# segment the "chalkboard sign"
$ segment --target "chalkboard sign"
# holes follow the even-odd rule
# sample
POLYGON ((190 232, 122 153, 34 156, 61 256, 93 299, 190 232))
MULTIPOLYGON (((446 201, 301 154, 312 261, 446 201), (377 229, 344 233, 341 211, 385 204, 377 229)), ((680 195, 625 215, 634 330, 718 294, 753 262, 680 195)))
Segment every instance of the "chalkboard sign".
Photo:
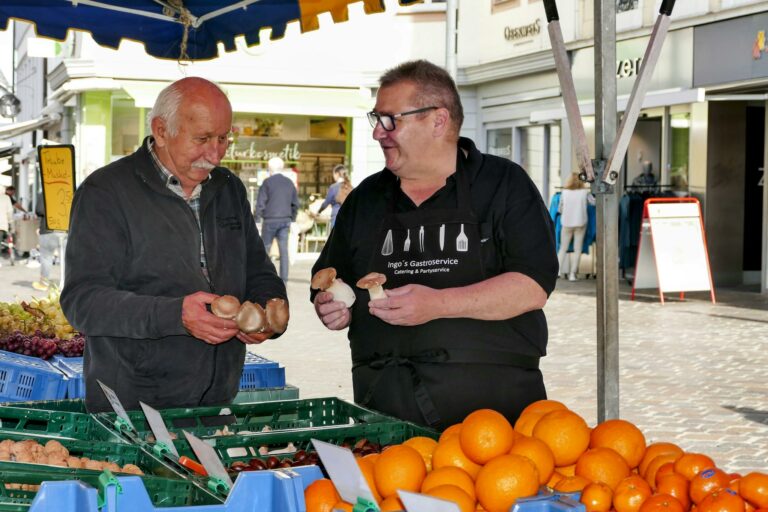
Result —
POLYGON ((48 145, 46 146, 38 146, 38 160, 41 174, 46 220, 48 228, 55 231, 68 231, 69 225, 71 208, 75 187, 74 152, 74 145, 48 145))
POLYGON ((658 288, 662 304, 664 300, 663 293, 692 291, 710 291, 711 299, 714 304, 715 299, 699 203, 695 198, 652 198, 645 201, 632 294, 633 298, 635 289, 650 288, 658 288))

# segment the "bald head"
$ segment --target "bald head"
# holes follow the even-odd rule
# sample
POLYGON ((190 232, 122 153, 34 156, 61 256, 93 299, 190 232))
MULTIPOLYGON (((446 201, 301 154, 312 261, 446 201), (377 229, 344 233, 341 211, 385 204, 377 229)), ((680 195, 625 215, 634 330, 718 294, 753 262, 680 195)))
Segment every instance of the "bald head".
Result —
POLYGON ((217 108, 225 108, 231 113, 231 105, 226 95, 219 86, 208 80, 198 77, 187 77, 174 82, 162 90, 158 96, 154 105, 148 116, 148 124, 151 130, 154 118, 163 119, 169 134, 173 136, 178 133, 178 114, 182 104, 202 102, 217 108))

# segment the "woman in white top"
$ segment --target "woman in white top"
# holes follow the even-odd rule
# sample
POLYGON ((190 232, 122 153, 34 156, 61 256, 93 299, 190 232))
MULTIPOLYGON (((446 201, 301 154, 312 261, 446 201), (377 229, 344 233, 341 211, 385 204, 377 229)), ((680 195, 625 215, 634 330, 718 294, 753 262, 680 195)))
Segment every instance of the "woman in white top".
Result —
POLYGON ((562 270, 568 249, 573 239, 573 250, 571 254, 568 277, 569 281, 575 281, 581 255, 588 220, 587 207, 588 202, 594 205, 594 197, 590 194, 590 190, 584 187, 577 173, 571 173, 562 192, 558 210, 561 215, 561 225, 560 248, 558 254, 559 265, 562 270))

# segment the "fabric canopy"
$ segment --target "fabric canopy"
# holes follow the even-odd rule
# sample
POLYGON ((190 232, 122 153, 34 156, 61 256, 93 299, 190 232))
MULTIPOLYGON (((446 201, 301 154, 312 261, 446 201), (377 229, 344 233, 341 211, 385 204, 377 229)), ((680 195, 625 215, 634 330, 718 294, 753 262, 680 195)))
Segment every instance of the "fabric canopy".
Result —
MULTIPOLYGON (((116 49, 123 38, 143 43, 148 54, 159 58, 191 60, 207 60, 218 56, 217 44, 222 43, 226 51, 235 51, 235 37, 244 36, 247 46, 259 44, 259 31, 265 28, 272 28, 272 39, 284 36, 287 22, 299 20, 302 32, 318 29, 318 14, 329 12, 335 22, 347 21, 348 15, 347 6, 360 0, 3 0, 0 4, 0 27, 7 27, 8 19, 13 18, 35 23, 38 35, 61 40, 65 39, 69 29, 89 32, 99 45, 116 49)), ((384 0, 363 0, 365 13, 383 12, 384 0)), ((421 0, 400 0, 401 5, 412 4, 421 0)))

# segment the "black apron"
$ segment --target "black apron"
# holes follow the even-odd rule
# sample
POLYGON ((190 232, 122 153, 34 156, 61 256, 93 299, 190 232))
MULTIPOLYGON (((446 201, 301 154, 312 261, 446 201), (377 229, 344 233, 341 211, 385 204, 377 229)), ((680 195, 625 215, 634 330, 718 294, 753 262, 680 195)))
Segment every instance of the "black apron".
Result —
MULTIPOLYGON (((511 327, 504 321, 487 321, 464 318, 434 320, 418 326, 407 327, 391 325, 369 314, 367 293, 359 297, 353 308, 353 324, 356 335, 352 342, 354 401, 400 418, 436 428, 444 428, 462 421, 467 414, 479 408, 493 408, 514 421, 525 406, 536 400, 546 398, 538 357, 519 353, 510 344, 511 327)), ((480 224, 471 208, 469 180, 459 158, 455 175, 457 202, 456 209, 419 209, 403 213, 396 213, 397 182, 393 187, 388 210, 383 220, 369 270, 387 275, 386 288, 390 289, 409 284, 419 284, 438 289, 466 286, 493 277, 486 274, 483 263, 483 244, 493 244, 490 225, 480 224)))

